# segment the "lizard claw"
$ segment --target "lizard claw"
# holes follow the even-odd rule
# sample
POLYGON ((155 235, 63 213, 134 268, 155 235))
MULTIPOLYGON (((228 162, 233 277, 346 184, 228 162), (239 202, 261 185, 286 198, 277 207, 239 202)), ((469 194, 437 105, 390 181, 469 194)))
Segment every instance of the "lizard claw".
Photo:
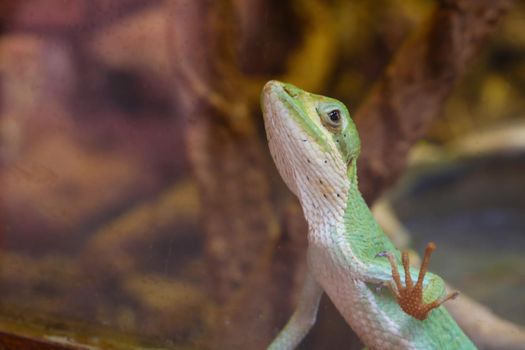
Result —
POLYGON ((393 254, 386 252, 379 253, 378 256, 386 256, 391 264, 393 283, 389 284, 389 288, 395 296, 398 303, 404 312, 419 320, 426 319, 430 311, 438 307, 446 301, 451 299, 455 299, 459 294, 457 291, 450 293, 443 297, 428 303, 423 302, 423 282, 427 269, 431 254, 437 247, 433 242, 429 242, 425 250, 425 254, 420 269, 418 279, 414 286, 410 273, 410 265, 407 251, 402 252, 402 263, 405 273, 405 286, 403 286, 400 277, 395 258, 393 254))
POLYGON ((460 292, 459 291, 455 291, 453 292, 448 294, 447 297, 449 297, 448 300, 453 300, 457 298, 460 294, 460 292))

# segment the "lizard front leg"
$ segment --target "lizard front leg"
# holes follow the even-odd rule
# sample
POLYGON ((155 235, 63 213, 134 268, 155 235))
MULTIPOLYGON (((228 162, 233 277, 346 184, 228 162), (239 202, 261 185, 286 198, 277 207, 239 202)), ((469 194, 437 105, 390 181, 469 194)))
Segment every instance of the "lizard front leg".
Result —
POLYGON ((269 346, 267 350, 287 350, 295 349, 311 328, 315 324, 319 304, 323 291, 321 287, 315 280, 311 273, 308 270, 304 282, 297 306, 293 314, 285 326, 269 346))
POLYGON ((435 245, 430 244, 426 250, 421 269, 417 269, 410 267, 407 252, 403 252, 400 259, 395 251, 384 251, 377 254, 375 258, 361 260, 360 268, 353 274, 363 281, 375 285, 385 285, 389 287, 401 308, 408 314, 418 319, 424 319, 431 310, 439 306, 444 302, 455 297, 459 294, 457 293, 446 294, 446 287, 444 281, 437 275, 427 272, 427 268, 429 261, 431 252, 435 249, 435 245), (386 256, 389 260, 382 258, 386 256), (401 265, 401 270, 397 267, 401 265))

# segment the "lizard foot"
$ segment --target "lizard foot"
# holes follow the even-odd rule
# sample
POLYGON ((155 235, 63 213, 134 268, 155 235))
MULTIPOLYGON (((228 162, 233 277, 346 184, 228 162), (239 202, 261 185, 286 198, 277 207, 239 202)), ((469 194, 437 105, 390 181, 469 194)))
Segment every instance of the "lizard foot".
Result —
POLYGON ((455 298, 460 294, 457 291, 450 293, 443 297, 428 303, 423 302, 423 283, 425 275, 427 271, 428 265, 432 252, 436 249, 436 245, 431 241, 426 247, 424 256, 416 284, 414 286, 410 273, 410 267, 408 255, 406 251, 402 252, 402 262, 405 273, 405 287, 403 287, 398 269, 396 260, 393 254, 389 252, 382 253, 380 256, 386 256, 391 264, 393 281, 388 284, 389 288, 395 296, 398 303, 404 312, 419 320, 426 319, 430 311, 438 307, 446 301, 455 298))

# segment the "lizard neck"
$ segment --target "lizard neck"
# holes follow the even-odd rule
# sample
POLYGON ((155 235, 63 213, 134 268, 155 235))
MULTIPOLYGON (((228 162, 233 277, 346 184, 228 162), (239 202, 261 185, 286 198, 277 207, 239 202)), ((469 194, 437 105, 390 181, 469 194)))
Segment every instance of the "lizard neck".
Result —
POLYGON ((343 242, 350 245, 344 249, 345 254, 349 254, 359 259, 373 258, 380 251, 385 250, 385 237, 382 230, 376 221, 358 189, 358 183, 356 163, 355 159, 349 164, 343 181, 336 181, 326 175, 324 179, 327 186, 323 189, 323 193, 316 195, 310 191, 307 195, 301 194, 300 198, 309 227, 308 239, 310 244, 333 248, 339 246, 343 242))
POLYGON ((310 244, 329 246, 333 246, 335 240, 343 234, 345 230, 345 218, 349 203, 353 203, 356 196, 361 197, 358 189, 356 167, 356 163, 353 159, 347 168, 345 164, 344 167, 338 174, 320 172, 316 174, 316 178, 312 179, 312 175, 305 177, 305 183, 298 186, 300 189, 299 198, 301 202, 305 217, 308 223, 309 231, 308 237, 310 244))

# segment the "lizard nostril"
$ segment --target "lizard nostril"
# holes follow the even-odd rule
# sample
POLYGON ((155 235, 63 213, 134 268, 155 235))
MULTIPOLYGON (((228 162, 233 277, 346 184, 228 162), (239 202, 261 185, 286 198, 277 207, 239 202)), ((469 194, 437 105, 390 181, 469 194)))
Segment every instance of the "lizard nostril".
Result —
POLYGON ((285 86, 283 86, 283 90, 291 97, 297 97, 298 94, 287 87, 285 86))

